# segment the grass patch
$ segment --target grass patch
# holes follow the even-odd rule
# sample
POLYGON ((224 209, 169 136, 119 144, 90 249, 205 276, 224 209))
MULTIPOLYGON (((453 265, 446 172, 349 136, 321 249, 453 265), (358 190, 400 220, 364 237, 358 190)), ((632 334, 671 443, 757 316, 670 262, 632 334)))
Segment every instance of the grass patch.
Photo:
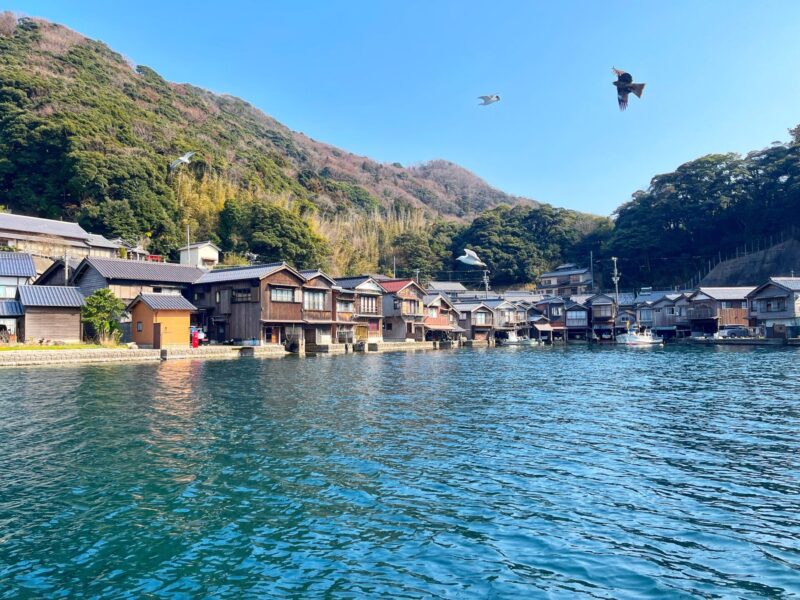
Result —
POLYGON ((127 349, 127 346, 122 345, 118 346, 105 346, 97 344, 65 344, 61 345, 26 345, 0 346, 0 352, 5 351, 26 351, 30 350, 41 351, 78 350, 93 349, 127 349))

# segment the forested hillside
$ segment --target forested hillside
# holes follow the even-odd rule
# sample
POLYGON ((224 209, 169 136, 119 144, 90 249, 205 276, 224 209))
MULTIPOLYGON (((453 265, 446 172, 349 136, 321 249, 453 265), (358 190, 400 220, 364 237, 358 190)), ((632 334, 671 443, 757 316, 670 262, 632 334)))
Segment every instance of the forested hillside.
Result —
POLYGON ((214 94, 191 85, 169 83, 146 66, 135 66, 100 42, 90 40, 60 25, 33 19, 17 19, 5 12, 0 27, 0 203, 19 213, 58 218, 74 218, 91 231, 132 239, 148 238, 153 253, 171 254, 183 242, 187 223, 194 239, 213 239, 229 251, 256 253, 261 259, 286 258, 303 266, 321 265, 339 273, 384 268, 396 251, 392 244, 403 234, 425 237, 434 226, 453 231, 483 210, 502 204, 536 204, 500 192, 465 170, 441 160, 407 169, 398 164, 381 164, 316 141, 292 131, 240 99, 214 94), (191 163, 169 173, 169 162, 186 151, 197 151, 191 163))

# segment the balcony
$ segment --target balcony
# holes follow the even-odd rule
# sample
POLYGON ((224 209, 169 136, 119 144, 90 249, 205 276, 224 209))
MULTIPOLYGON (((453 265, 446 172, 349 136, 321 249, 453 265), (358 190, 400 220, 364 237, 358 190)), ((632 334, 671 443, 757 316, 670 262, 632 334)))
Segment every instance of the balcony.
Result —
POLYGON ((588 327, 588 319, 566 319, 566 325, 569 329, 570 327, 574 328, 584 328, 588 327))
POLYGON ((471 323, 472 327, 493 327, 493 319, 478 319, 472 316, 471 323))

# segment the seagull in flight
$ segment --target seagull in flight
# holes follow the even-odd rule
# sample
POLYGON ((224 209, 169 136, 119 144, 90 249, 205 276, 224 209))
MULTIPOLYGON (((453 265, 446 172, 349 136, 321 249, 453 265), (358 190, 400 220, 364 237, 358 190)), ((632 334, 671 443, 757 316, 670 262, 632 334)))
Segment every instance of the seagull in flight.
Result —
POLYGON ((611 83, 617 88, 619 108, 623 112, 627 107, 629 93, 633 93, 640 99, 645 85, 644 83, 633 83, 633 78, 629 73, 612 67, 612 70, 617 77, 617 81, 611 83))
POLYGON ((471 266, 486 267, 487 265, 480 260, 477 254, 473 251, 469 249, 464 249, 464 255, 456 258, 456 260, 471 266))
POLYGON ((477 97, 482 101, 478 106, 486 106, 494 103, 500 101, 500 96, 496 94, 492 95, 486 95, 477 97))
POLYGON ((189 164, 192 157, 197 152, 188 152, 183 155, 177 159, 171 162, 169 166, 169 170, 172 171, 182 164, 189 164))

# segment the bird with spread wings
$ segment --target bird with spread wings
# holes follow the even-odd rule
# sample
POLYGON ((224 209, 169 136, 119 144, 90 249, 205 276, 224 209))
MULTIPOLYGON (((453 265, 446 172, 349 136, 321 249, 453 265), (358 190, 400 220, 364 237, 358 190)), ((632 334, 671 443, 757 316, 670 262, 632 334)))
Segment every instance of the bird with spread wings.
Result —
POLYGON ((645 85, 644 83, 633 83, 633 78, 629 73, 612 67, 612 70, 618 79, 613 84, 617 89, 617 93, 620 110, 624 111, 627 107, 628 103, 628 97, 630 93, 635 94, 640 99, 645 85))

